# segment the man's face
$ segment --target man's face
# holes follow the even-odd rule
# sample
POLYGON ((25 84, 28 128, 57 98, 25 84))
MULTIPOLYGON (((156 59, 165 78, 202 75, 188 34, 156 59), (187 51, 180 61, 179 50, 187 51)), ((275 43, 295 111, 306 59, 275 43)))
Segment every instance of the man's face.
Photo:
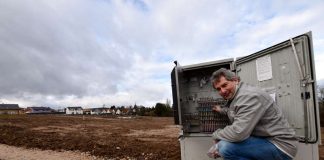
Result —
POLYGON ((232 98, 235 92, 236 85, 238 82, 237 80, 233 80, 231 81, 227 80, 224 76, 221 76, 218 81, 215 81, 214 84, 213 84, 216 89, 222 97, 226 100, 228 100, 232 98))

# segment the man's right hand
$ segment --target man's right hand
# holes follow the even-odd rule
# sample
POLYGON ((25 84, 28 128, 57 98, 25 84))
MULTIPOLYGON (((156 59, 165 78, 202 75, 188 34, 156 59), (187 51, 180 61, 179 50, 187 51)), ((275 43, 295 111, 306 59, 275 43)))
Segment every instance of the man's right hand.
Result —
POLYGON ((207 154, 210 158, 215 158, 215 159, 219 157, 221 157, 218 150, 218 144, 219 140, 214 140, 214 144, 209 150, 207 154))
POLYGON ((220 105, 216 105, 214 106, 213 106, 212 110, 216 112, 221 112, 221 108, 220 105))

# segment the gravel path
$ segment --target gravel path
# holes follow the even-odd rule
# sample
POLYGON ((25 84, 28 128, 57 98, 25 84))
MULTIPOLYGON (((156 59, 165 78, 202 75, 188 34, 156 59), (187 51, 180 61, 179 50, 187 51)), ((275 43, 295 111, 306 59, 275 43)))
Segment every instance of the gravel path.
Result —
POLYGON ((43 159, 50 160, 100 160, 100 159, 81 152, 76 152, 66 151, 62 152, 47 150, 31 149, 27 149, 19 147, 9 146, 8 145, 0 144, 0 160, 45 160, 43 159))

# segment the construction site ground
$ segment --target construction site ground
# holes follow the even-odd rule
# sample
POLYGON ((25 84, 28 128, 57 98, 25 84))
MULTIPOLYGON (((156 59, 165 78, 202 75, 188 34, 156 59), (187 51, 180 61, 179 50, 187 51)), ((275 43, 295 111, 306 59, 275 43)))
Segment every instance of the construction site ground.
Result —
POLYGON ((156 159, 180 160, 180 151, 178 138, 179 132, 179 127, 173 123, 173 117, 140 117, 136 116, 126 117, 104 116, 81 116, 51 115, 0 115, 0 153, 0 159, 82 159, 86 160, 91 159, 135 159, 137 160, 156 159))
MULTIPOLYGON (((160 159, 177 160, 181 159, 178 137, 180 131, 179 126, 173 124, 173 117, 123 117, 101 116, 77 116, 55 115, 0 115, 0 160, 17 160, 26 159, 41 160, 45 159, 50 160, 110 160, 154 160, 160 159)), ((319 145, 319 159, 324 160, 324 145, 319 145)), ((324 143, 324 128, 322 128, 322 143, 324 143)))

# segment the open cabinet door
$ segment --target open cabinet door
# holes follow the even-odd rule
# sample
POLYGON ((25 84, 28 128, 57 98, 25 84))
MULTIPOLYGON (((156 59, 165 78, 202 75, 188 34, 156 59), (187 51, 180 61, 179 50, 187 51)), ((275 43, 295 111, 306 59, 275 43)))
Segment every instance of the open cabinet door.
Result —
POLYGON ((176 66, 173 69, 171 73, 171 77, 172 93, 173 103, 172 107, 174 112, 174 120, 175 124, 182 125, 181 107, 180 98, 180 85, 182 84, 178 82, 181 82, 181 78, 180 80, 182 74, 181 67, 178 63, 179 62, 175 61, 176 66))
POLYGON ((216 69, 222 68, 233 69, 233 58, 229 58, 221 60, 202 63, 182 66, 177 62, 175 61, 176 66, 173 69, 171 73, 172 94, 173 98, 173 108, 174 112, 175 124, 179 124, 183 126, 184 132, 189 133, 201 133, 201 126, 199 114, 198 104, 207 99, 212 99, 216 100, 222 97, 215 95, 215 91, 210 84, 209 78, 216 69))
POLYGON ((311 32, 293 38, 253 54, 240 58, 236 62, 236 71, 242 81, 248 83, 256 85, 262 88, 272 96, 281 108, 285 116, 288 120, 290 124, 296 131, 296 135, 301 143, 317 143, 319 139, 319 132, 320 134, 316 88, 316 82, 314 64, 311 32))

